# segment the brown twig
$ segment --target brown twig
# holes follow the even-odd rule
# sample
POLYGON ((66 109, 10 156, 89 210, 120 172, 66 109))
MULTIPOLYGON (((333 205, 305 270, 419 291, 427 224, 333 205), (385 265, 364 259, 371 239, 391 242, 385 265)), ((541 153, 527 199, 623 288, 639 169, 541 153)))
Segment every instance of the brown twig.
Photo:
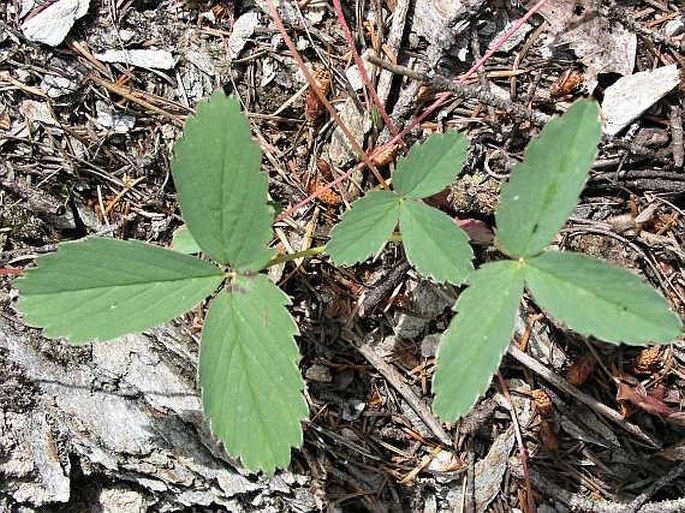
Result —
POLYGON ((369 362, 390 384, 404 399, 441 443, 448 447, 452 445, 452 440, 443 428, 441 423, 435 418, 430 409, 412 389, 406 384, 404 379, 400 373, 383 359, 374 349, 363 341, 362 337, 349 330, 343 330, 341 337, 358 350, 369 362))
MULTIPOLYGON (((546 478, 535 469, 531 469, 530 476, 535 487, 547 497, 553 498, 561 502, 573 511, 600 513, 629 513, 629 505, 591 499, 568 491, 562 488, 554 482, 546 478)), ((685 497, 674 500, 670 500, 646 504, 639 509, 637 513, 675 513, 685 511, 685 497)), ((510 463, 509 467, 513 477, 522 478, 522 471, 519 465, 510 463)))
POLYGON ((607 19, 615 19, 629 30, 639 34, 645 38, 655 43, 663 44, 672 50, 679 53, 685 52, 685 41, 679 41, 642 25, 635 20, 627 10, 611 2, 604 11, 604 14, 607 19))
POLYGON ((590 408, 597 413, 604 416, 625 430, 656 449, 661 447, 660 442, 645 432, 638 426, 627 421, 623 417, 619 412, 610 408, 601 402, 582 392, 577 389, 537 360, 522 351, 512 344, 508 349, 508 354, 514 358, 526 367, 559 389, 572 396, 577 400, 590 408))
POLYGON ((536 513, 536 507, 532 490, 528 464, 528 453, 522 436, 521 429, 511 396, 508 388, 501 372, 497 371, 496 376, 500 386, 503 395, 508 405, 520 454, 524 480, 526 488, 528 513, 536 513))
POLYGON ((647 490, 646 490, 632 501, 628 507, 626 513, 638 513, 649 500, 653 496, 662 488, 685 474, 685 462, 682 462, 665 475, 661 477, 649 486, 647 490))
POLYGON ((464 86, 440 77, 429 77, 404 66, 394 64, 370 55, 369 60, 374 63, 390 71, 413 79, 427 84, 440 91, 447 91, 460 98, 473 98, 487 105, 503 110, 520 119, 524 119, 532 122, 537 126, 543 126, 550 119, 547 115, 539 113, 498 97, 491 93, 484 91, 482 87, 478 86, 464 86))

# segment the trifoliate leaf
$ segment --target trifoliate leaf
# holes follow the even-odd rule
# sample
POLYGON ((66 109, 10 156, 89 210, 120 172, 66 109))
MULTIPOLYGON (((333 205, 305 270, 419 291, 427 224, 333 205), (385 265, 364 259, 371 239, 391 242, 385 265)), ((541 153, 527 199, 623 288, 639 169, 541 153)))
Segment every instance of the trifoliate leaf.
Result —
POLYGON ((502 188, 500 206, 496 214, 497 238, 501 249, 511 257, 532 256, 540 253, 552 240, 555 234, 561 229, 576 205, 597 152, 597 146, 601 138, 601 126, 598 107, 595 102, 582 100, 577 102, 562 116, 547 123, 538 137, 531 141, 526 149, 523 161, 515 166, 508 181, 502 188))
POLYGON ((21 294, 18 306, 28 325, 44 328, 44 335, 49 338, 63 337, 76 344, 94 340, 109 340, 128 333, 139 332, 170 320, 191 309, 220 285, 224 273, 214 265, 180 253, 136 241, 124 241, 107 238, 92 238, 82 242, 60 244, 57 252, 38 258, 38 267, 30 270, 14 284, 21 294))
POLYGON ((261 170, 261 150, 259 145, 251 140, 249 123, 241 113, 238 101, 218 90, 209 101, 199 104, 197 114, 186 121, 184 137, 176 144, 172 170, 182 214, 193 237, 206 254, 221 263, 228 263, 238 271, 259 270, 272 258, 274 252, 266 247, 272 237, 271 225, 273 220, 272 208, 267 205, 268 178, 261 170))
POLYGON ((408 155, 399 161, 395 170, 392 175, 394 190, 401 195, 413 198, 425 198, 441 191, 450 184, 461 170, 467 155, 469 143, 467 139, 457 132, 453 131, 442 134, 433 134, 424 143, 413 145, 408 155))
POLYGON ((339 265, 351 265, 365 260, 379 251, 387 242, 398 222, 400 198, 396 194, 386 191, 374 191, 367 194, 353 203, 350 208, 342 217, 341 221, 332 229, 326 251, 334 262, 339 265))
POLYGON ((455 307, 457 312, 441 341, 437 352, 438 366, 432 382, 435 395, 433 407, 438 416, 446 422, 453 422, 468 412, 478 399, 487 389, 513 334, 515 319, 523 289, 523 274, 520 264, 511 260, 486 264, 473 273, 468 280, 470 285, 460 296, 455 307))
POLYGON ((188 228, 184 225, 174 231, 172 239, 171 249, 180 253, 187 254, 196 254, 201 252, 202 250, 193 237, 188 228))
POLYGON ((472 260, 473 254, 468 237, 454 222, 448 215, 417 200, 407 199, 402 202, 400 209, 400 229, 407 259, 423 276, 431 278, 438 282, 447 282, 457 285, 463 283, 466 278, 473 270, 472 260))
POLYGON ((679 317, 669 310, 665 299, 654 289, 646 284, 635 274, 601 261, 580 254, 547 252, 527 261, 524 272, 527 286, 540 306, 555 318, 581 334, 593 336, 608 342, 632 344, 659 343, 670 343, 682 333, 682 324, 679 317))
POLYGON ((250 277, 238 277, 232 285, 230 292, 222 292, 213 300, 205 321, 200 349, 199 376, 205 413, 209 416, 213 433, 224 443, 227 451, 240 457, 246 468, 273 473, 275 469, 287 466, 290 459, 290 449, 302 444, 301 420, 308 416, 308 409, 301 392, 304 386, 297 364, 299 357, 298 348, 293 338, 298 332, 297 326, 284 305, 290 304, 288 297, 263 274, 250 277))

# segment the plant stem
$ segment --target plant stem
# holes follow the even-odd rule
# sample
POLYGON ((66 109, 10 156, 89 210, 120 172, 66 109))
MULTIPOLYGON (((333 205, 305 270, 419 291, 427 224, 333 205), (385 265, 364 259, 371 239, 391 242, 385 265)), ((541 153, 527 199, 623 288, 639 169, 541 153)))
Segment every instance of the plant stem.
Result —
POLYGON ((318 247, 313 247, 306 250, 288 254, 280 255, 276 257, 267 263, 265 267, 271 267, 283 263, 303 258, 314 256, 323 253, 325 249, 325 246, 316 246, 318 247))

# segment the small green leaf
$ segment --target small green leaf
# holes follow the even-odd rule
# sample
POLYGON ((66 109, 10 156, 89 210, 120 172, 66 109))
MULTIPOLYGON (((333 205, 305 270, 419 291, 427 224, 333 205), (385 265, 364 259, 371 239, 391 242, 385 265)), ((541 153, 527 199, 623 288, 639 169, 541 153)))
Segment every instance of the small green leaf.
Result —
POLYGON ((467 279, 470 285, 460 296, 455 307, 457 312, 443 338, 438 349, 438 365, 433 380, 435 399, 433 407, 438 416, 446 422, 453 422, 468 412, 482 394, 486 391, 506 349, 510 342, 523 289, 523 274, 519 263, 511 261, 502 261, 483 265, 467 279))
POLYGON ((597 146, 601 138, 601 126, 598 107, 594 101, 581 100, 573 104, 565 114, 548 122, 538 137, 531 141, 525 152, 524 160, 515 166, 507 183, 502 187, 500 207, 496 214, 497 238, 501 249, 511 257, 533 256, 541 252, 552 240, 554 236, 563 226, 576 205, 597 152, 597 146))
POLYGON ((374 191, 367 194, 353 203, 350 208, 342 217, 341 221, 332 229, 326 251, 334 262, 339 265, 351 265, 365 260, 382 249, 393 232, 398 222, 400 198, 396 194, 386 191, 374 191))
POLYGON ((682 333, 682 324, 679 317, 669 310, 665 299, 633 273, 580 254, 547 252, 529 260, 525 266, 525 279, 528 287, 538 303, 556 319, 566 324, 572 329, 584 335, 591 335, 608 342, 634 344, 657 343, 669 343, 682 333))
POLYGON ((473 270, 472 260, 473 254, 468 237, 454 222, 447 214, 413 199, 407 199, 402 202, 400 209, 400 229, 405 250, 409 262, 423 275, 439 282, 447 282, 457 285, 461 284, 473 270))
POLYGON ((213 433, 225 444, 227 451, 240 456, 246 468, 273 473, 275 469, 287 466, 290 459, 290 448, 302 445, 301 420, 308 416, 308 409, 301 392, 304 386, 297 364, 299 357, 298 348, 293 337, 298 333, 297 326, 285 307, 290 302, 287 296, 262 274, 250 277, 238 277, 232 285, 230 293, 222 292, 213 300, 205 321, 200 350, 199 373, 204 410, 210 419, 213 433))
POLYGON ((196 254, 202 252, 202 250, 197 243, 188 229, 187 226, 183 225, 174 231, 172 239, 171 249, 180 253, 187 254, 196 254))
POLYGON ((413 145, 408 155, 399 161, 392 176, 394 189, 400 195, 413 198, 425 198, 441 191, 450 184, 462 169, 468 151, 469 141, 455 130, 446 133, 431 135, 424 143, 413 145))
POLYGON ((124 241, 107 238, 92 238, 82 242, 60 244, 57 253, 39 257, 37 268, 31 269, 14 284, 22 296, 18 305, 28 325, 44 328, 44 335, 49 338, 63 337, 76 344, 94 340, 109 340, 128 333, 139 332, 170 320, 191 309, 220 285, 224 273, 212 264, 169 250, 136 241, 124 241))
POLYGON ((182 214, 192 235, 204 252, 220 263, 228 263, 238 271, 259 270, 272 258, 274 252, 266 247, 272 237, 273 210, 267 204, 268 178, 261 170, 261 147, 251 140, 250 127, 236 100, 218 90, 209 101, 199 104, 196 115, 187 120, 183 138, 176 144, 172 170, 182 214))

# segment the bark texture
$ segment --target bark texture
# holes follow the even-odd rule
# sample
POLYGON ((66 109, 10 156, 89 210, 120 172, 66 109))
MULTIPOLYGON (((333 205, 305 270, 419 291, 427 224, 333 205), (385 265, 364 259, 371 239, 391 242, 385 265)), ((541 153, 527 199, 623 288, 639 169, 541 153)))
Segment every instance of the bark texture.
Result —
POLYGON ((220 508, 225 511, 314 511, 319 509, 308 478, 285 470, 270 478, 249 475, 227 456, 209 434, 195 385, 197 344, 190 335, 168 325, 141 335, 126 336, 114 341, 72 348, 64 342, 44 340, 33 330, 18 332, 0 321, 0 511, 94 511, 128 513, 147 511, 177 511, 193 507, 198 511, 220 508))

